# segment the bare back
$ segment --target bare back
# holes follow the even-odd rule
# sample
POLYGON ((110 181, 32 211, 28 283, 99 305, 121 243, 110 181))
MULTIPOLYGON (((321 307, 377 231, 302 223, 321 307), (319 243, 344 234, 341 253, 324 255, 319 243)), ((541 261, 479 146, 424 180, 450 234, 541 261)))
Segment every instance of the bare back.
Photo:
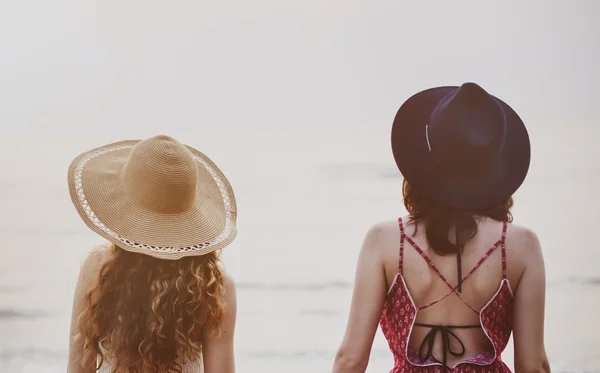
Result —
MULTIPOLYGON (((457 363, 494 349, 482 328, 474 327, 480 324, 479 313, 499 290, 502 279, 502 243, 503 223, 488 219, 482 220, 478 225, 478 234, 466 244, 462 257, 464 281, 461 292, 457 292, 458 274, 456 263, 456 254, 441 256, 428 247, 424 227, 419 227, 415 235, 415 225, 403 223, 408 240, 404 244, 402 273, 409 292, 419 310, 416 319, 416 324, 433 325, 459 325, 473 326, 466 328, 457 328, 451 331, 459 338, 450 340, 450 347, 456 351, 461 346, 455 346, 462 342, 465 347, 465 355, 458 357, 448 356, 448 365, 453 366, 457 363)), ((398 264, 400 228, 396 222, 397 235, 390 232, 391 243, 385 253, 384 264, 388 289, 393 284, 399 271, 398 264)), ((515 257, 509 263, 507 254, 507 277, 510 287, 517 284, 523 269, 523 263, 519 264, 515 257)), ((418 351, 431 329, 427 328, 414 327, 408 346, 418 351)), ((431 352, 434 357, 444 356, 443 343, 434 343, 431 352)))
MULTIPOLYGON (((469 274, 462 286, 462 291, 457 295, 456 289, 458 272, 456 254, 441 256, 430 249, 426 239, 424 227, 420 226, 416 235, 414 224, 404 224, 404 245, 401 272, 399 266, 402 234, 397 220, 379 223, 371 227, 363 242, 357 265, 351 308, 345 335, 337 354, 334 372, 362 372, 366 369, 375 333, 392 301, 395 305, 389 320, 398 326, 399 321, 415 310, 414 325, 409 322, 405 330, 392 330, 390 335, 404 336, 402 340, 391 341, 391 348, 398 352, 406 339, 406 348, 418 351, 431 329, 416 324, 450 326, 454 325, 474 327, 451 330, 460 341, 446 335, 446 342, 455 351, 460 350, 460 342, 466 349, 460 356, 447 355, 447 366, 452 367, 465 361, 483 367, 488 364, 474 362, 483 353, 501 345, 487 337, 482 321, 485 317, 480 311, 484 308, 487 315, 493 314, 503 305, 510 305, 510 310, 502 316, 511 324, 514 344, 515 372, 549 371, 545 350, 543 338, 545 291, 545 270, 538 237, 531 230, 509 223, 504 242, 506 262, 505 281, 503 273, 502 252, 500 247, 493 248, 502 237, 504 223, 490 219, 478 218, 478 233, 467 243, 462 256, 463 274, 469 274), (492 299, 499 299, 504 295, 501 305, 492 302, 485 308, 492 299), (409 294, 403 297, 394 297, 394 294, 409 294), (400 291, 405 283, 407 291, 400 291), (469 272, 480 263, 476 271, 469 272), (441 300, 428 307, 422 307, 441 300), (421 248, 422 253, 414 246, 421 248)), ((430 348, 434 360, 442 361, 444 338, 433 336, 430 348)), ((498 357, 501 351, 495 351, 494 360, 498 357)), ((508 343, 508 334, 501 337, 508 343)), ((511 328, 502 327, 510 333, 511 328)))

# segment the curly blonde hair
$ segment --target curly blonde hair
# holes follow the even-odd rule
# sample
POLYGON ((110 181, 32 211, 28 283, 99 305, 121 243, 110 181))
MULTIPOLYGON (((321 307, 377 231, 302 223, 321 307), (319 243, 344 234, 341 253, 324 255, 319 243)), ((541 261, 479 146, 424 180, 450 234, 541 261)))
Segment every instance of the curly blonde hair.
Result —
POLYGON ((187 257, 174 261, 157 259, 149 256, 128 252, 112 244, 108 259, 101 267, 96 285, 86 294, 85 305, 78 319, 80 334, 75 338, 80 338, 83 344, 82 364, 86 364, 96 358, 96 370, 106 361, 105 351, 109 351, 113 373, 172 372, 182 373, 182 363, 199 357, 202 350, 202 330, 209 327, 212 334, 219 334, 225 311, 224 290, 224 274, 216 251, 202 256, 187 257))

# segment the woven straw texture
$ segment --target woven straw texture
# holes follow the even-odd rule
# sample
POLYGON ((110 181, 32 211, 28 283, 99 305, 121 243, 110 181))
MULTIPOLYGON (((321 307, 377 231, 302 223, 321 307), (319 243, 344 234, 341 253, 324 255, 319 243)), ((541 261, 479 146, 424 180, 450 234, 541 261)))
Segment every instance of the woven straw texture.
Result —
POLYGON ((136 140, 124 141, 103 146, 79 155, 69 167, 68 179, 71 198, 82 219, 92 230, 125 250, 144 254, 163 259, 178 259, 186 256, 203 255, 223 248, 233 241, 236 235, 236 204, 233 191, 226 177, 210 159, 196 149, 186 146, 167 136, 158 136, 142 141, 136 140))

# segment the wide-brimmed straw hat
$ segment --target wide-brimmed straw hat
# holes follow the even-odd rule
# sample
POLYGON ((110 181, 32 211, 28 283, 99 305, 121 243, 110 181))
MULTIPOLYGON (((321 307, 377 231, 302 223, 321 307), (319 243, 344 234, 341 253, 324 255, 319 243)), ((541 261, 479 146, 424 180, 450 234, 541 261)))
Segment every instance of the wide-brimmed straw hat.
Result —
POLYGON ((521 186, 527 174, 530 163, 530 145, 528 133, 522 120, 510 106, 498 98, 491 95, 475 83, 466 83, 461 86, 436 87, 418 93, 409 98, 400 108, 395 118, 391 137, 393 154, 397 165, 406 180, 436 202, 449 207, 467 210, 483 209, 504 202, 521 186))
POLYGON ((74 159, 69 168, 68 179, 71 198, 82 219, 95 232, 125 250, 164 259, 177 259, 188 256, 201 255, 223 248, 232 242, 236 235, 236 204, 233 191, 226 177, 209 158, 194 148, 182 144, 169 136, 157 136, 143 141, 135 140, 113 143, 85 152, 74 159))

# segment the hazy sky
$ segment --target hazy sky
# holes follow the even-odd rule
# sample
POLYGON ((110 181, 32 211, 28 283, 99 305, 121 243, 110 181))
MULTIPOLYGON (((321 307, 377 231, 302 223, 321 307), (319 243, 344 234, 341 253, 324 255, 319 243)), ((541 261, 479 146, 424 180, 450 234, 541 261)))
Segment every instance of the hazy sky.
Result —
POLYGON ((59 132, 116 131, 124 126, 208 128, 214 126, 339 126, 360 125, 389 126, 399 105, 415 91, 438 85, 456 85, 468 80, 477 82, 512 105, 529 123, 596 123, 600 116, 600 25, 600 0, 549 1, 474 1, 238 0, 234 1, 80 0, 1 0, 0 5, 0 124, 4 136, 16 128, 59 132))

